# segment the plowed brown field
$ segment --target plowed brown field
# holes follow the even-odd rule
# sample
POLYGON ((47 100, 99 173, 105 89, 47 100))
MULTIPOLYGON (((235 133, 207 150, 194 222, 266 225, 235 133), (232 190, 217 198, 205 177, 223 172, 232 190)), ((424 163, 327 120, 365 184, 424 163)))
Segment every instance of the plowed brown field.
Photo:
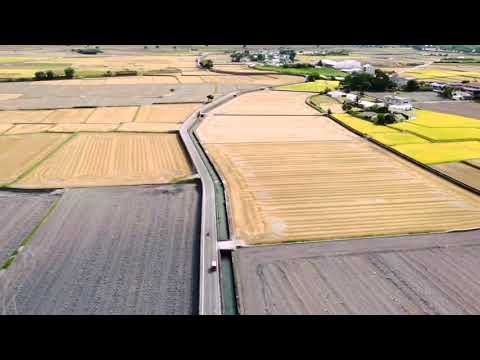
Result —
POLYGON ((135 121, 138 123, 183 123, 190 115, 203 106, 203 103, 189 103, 185 104, 171 104, 151 105, 141 106, 135 121))
POLYGON ((31 134, 27 135, 18 135, 0 136, 0 184, 4 185, 12 182, 25 172, 47 156, 59 146, 63 142, 68 139, 69 135, 65 134, 31 134))
POLYGON ((26 110, 20 110, 16 111, 0 111, 0 123, 40 123, 49 115, 54 112, 51 110, 36 110, 32 111, 26 110))
POLYGON ((129 122, 132 122, 139 107, 131 107, 109 107, 97 108, 89 118, 88 117, 87 123, 113 124, 117 124, 129 122))
POLYGON ((108 134, 79 134, 59 150, 21 180, 14 184, 15 187, 24 188, 52 188, 98 186, 153 184, 169 183, 179 178, 192 174, 192 167, 178 136, 174 134, 156 134, 110 133, 108 134))
POLYGON ((47 117, 43 121, 43 123, 57 123, 55 124, 72 123, 76 124, 80 123, 84 123, 87 119, 93 112, 96 109, 58 109, 53 112, 47 117))
POLYGON ((53 126, 50 124, 18 124, 20 125, 16 125, 5 133, 5 135, 18 134, 38 133, 45 132, 51 128, 53 126))
POLYGON ((126 124, 121 124, 117 131, 136 132, 170 132, 177 131, 181 128, 181 124, 175 123, 124 123, 126 124))

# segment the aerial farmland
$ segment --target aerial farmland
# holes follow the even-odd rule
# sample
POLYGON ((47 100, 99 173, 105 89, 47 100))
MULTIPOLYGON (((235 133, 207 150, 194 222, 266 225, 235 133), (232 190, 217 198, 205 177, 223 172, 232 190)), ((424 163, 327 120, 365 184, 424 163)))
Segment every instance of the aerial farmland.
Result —
POLYGON ((478 254, 480 223, 480 125, 477 99, 446 98, 469 87, 474 94, 480 74, 476 55, 461 56, 449 50, 399 46, 300 46, 194 45, 0 46, 0 298, 1 315, 176 315, 479 314, 480 284, 478 254), (400 96, 411 98, 415 116, 402 121, 384 121, 386 116, 374 117, 381 103, 398 96, 396 89, 349 89, 350 79, 374 66, 375 73, 417 82, 416 89, 401 88, 400 96), (450 94, 432 91, 437 82, 452 86, 450 94), (370 111, 360 108, 360 102, 374 105, 370 111), (347 68, 356 64, 369 65, 361 69, 347 68))

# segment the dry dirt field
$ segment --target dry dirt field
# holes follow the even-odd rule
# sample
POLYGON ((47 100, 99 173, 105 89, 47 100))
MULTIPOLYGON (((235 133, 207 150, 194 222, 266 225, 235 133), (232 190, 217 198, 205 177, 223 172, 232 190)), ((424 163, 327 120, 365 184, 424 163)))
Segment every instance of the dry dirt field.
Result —
POLYGON ((88 117, 93 113, 95 109, 59 109, 54 111, 49 115, 41 122, 46 123, 50 123, 59 124, 72 123, 76 124, 81 123, 85 123, 88 117))
POLYGON ((248 93, 230 101, 225 104, 218 107, 211 112, 211 114, 226 115, 318 115, 318 112, 305 104, 306 99, 313 94, 307 93, 293 92, 261 91, 263 92, 248 93))
POLYGON ((58 198, 58 196, 52 194, 24 193, 4 191, 0 191, 0 221, 0 268, 4 265, 7 260, 28 236, 47 214, 48 211, 58 198))
POLYGON ((88 119, 86 123, 111 124, 117 124, 129 122, 133 122, 136 114, 138 110, 138 107, 132 107, 108 107, 98 108, 94 110, 94 111, 88 119))
POLYGON ((374 239, 360 239, 353 241, 337 241, 322 243, 298 244, 245 248, 234 251, 233 256, 240 314, 259 315, 362 314, 366 315, 381 314, 477 314, 480 310, 480 268, 478 259, 480 255, 479 231, 458 233, 374 239))
POLYGON ((188 103, 184 104, 172 104, 150 105, 140 107, 135 122, 140 123, 183 123, 190 115, 203 106, 203 103, 188 103))
POLYGON ((210 144, 235 143, 296 142, 305 142, 328 139, 329 140, 342 140, 357 137, 345 129, 336 125, 333 121, 321 116, 247 116, 241 115, 237 116, 217 115, 209 117, 199 128, 197 132, 202 142, 210 144))
POLYGON ((157 184, 174 182, 179 178, 192 175, 193 171, 187 154, 177 134, 161 134, 113 133, 104 134, 82 133, 75 136, 59 150, 43 162, 26 176, 11 186, 19 188, 51 188, 128 185, 157 184))
POLYGON ((45 132, 50 129, 53 125, 51 124, 17 124, 19 125, 15 125, 9 130, 4 133, 6 135, 21 134, 36 133, 40 133, 45 132))
MULTIPOLYGON (((362 139, 355 137, 339 125, 322 116, 311 117, 318 122, 312 135, 304 133, 306 140, 288 141, 288 136, 297 132, 297 116, 285 117, 278 127, 272 125, 269 130, 262 123, 280 117, 266 116, 247 121, 244 116, 233 115, 229 116, 209 115, 199 128, 200 138, 228 186, 234 239, 243 245, 250 245, 315 240, 327 240, 415 233, 445 232, 454 230, 480 228, 480 200, 475 196, 362 139), (230 143, 214 143, 224 140, 230 143)), ((262 92, 248 94, 222 106, 226 113, 250 109, 250 102, 255 106, 260 102, 255 96, 269 101, 277 112, 305 114, 310 108, 304 103, 305 97, 292 92, 262 92)))
POLYGON ((4 185, 12 182, 32 167, 50 154, 56 149, 71 136, 64 134, 43 134, 11 135, 6 135, 0 136, 0 185, 4 185))
POLYGON ((473 160, 466 160, 465 163, 467 163, 479 169, 480 169, 480 159, 475 159, 473 160))
POLYGON ((474 166, 463 163, 457 162, 459 163, 451 163, 435 165, 430 165, 435 169, 445 174, 466 184, 480 191, 480 169, 474 166))
POLYGON ((116 131, 135 132, 173 132, 177 131, 181 128, 181 124, 177 123, 126 123, 121 125, 116 131))
POLYGON ((199 262, 200 200, 199 187, 194 184, 181 185, 82 189, 68 189, 45 223, 39 228, 34 237, 0 279, 0 314, 156 314, 194 314, 198 312, 198 272, 199 262))
POLYGON ((65 132, 69 133, 80 132, 109 132, 113 131, 117 129, 119 125, 117 124, 95 124, 87 123, 85 124, 59 124, 53 125, 47 132, 65 132))
POLYGON ((9 130, 10 129, 15 125, 12 124, 0 124, 0 134, 2 134, 9 130))
POLYGON ((0 123, 42 123, 46 117, 54 112, 50 110, 19 110, 17 111, 0 111, 0 123))

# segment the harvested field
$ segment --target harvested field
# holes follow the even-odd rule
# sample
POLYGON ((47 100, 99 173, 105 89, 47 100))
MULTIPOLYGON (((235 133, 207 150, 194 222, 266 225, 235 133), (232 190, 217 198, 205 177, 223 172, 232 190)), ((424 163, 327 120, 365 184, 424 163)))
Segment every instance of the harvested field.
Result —
POLYGON ((49 110, 39 110, 35 111, 23 110, 19 110, 17 111, 0 111, 0 123, 41 123, 46 117, 50 115, 53 111, 49 110))
POLYGON ((451 162, 457 162, 467 160, 480 158, 480 142, 474 141, 466 141, 464 142, 436 143, 414 144, 396 145, 394 148, 404 154, 416 160, 425 164, 437 164, 451 162))
POLYGON ((172 132, 180 130, 182 124, 174 123, 124 123, 126 124, 121 124, 117 131, 136 132, 172 132))
POLYGON ((231 201, 235 240, 250 245, 298 241, 344 239, 349 238, 414 233, 442 232, 464 229, 480 228, 480 199, 464 190, 362 140, 335 141, 330 140, 311 143, 231 144, 207 144, 207 150, 228 183, 228 191, 231 201))
POLYGON ((480 170, 480 159, 472 159, 474 160, 469 160, 463 161, 466 163, 473 166, 479 168, 480 170))
POLYGON ((24 239, 25 240, 46 215, 48 211, 53 204, 57 200, 58 196, 50 194, 34 194, 0 191, 0 212, 2 215, 0 218, 0 268, 5 264, 7 260, 19 247, 24 239))
POLYGON ((357 137, 347 130, 337 125, 329 119, 322 116, 227 116, 217 115, 215 116, 209 116, 201 125, 197 131, 202 143, 212 144, 213 143, 265 143, 282 141, 285 142, 295 142, 325 140, 347 140, 357 137))
POLYGON ((470 165, 463 163, 458 162, 456 163, 450 163, 444 164, 432 165, 433 168, 445 174, 466 184, 476 189, 480 190, 480 169, 470 165))
POLYGON ((48 129, 48 132, 66 132, 71 133, 78 132, 108 132, 113 131, 117 129, 119 125, 117 124, 98 124, 85 123, 81 124, 55 124, 52 128, 48 129))
POLYGON ((451 102, 439 102, 431 103, 433 102, 416 103, 415 106, 425 110, 428 110, 434 112, 444 113, 476 119, 480 120, 480 103, 476 102, 459 102, 453 101, 451 102))
POLYGON ((89 134, 85 133, 77 135, 57 152, 50 157, 26 176, 12 186, 20 188, 53 188, 99 186, 158 184, 174 182, 178 179, 192 174, 192 168, 187 154, 177 134, 144 134, 122 133, 89 134))
POLYGON ((172 104, 150 105, 140 107, 140 109, 137 115, 135 122, 140 123, 182 123, 192 114, 203 106, 203 103, 188 103, 184 104, 172 104))
POLYGON ((241 314, 303 314, 477 314, 480 310, 480 271, 478 259, 480 255, 479 231, 461 233, 374 239, 359 239, 355 241, 335 241, 326 243, 282 245, 239 249, 233 252, 234 268, 236 272, 237 293, 239 298, 239 309, 241 314))
POLYGON ((12 182, 50 154, 70 137, 66 134, 45 134, 40 134, 16 135, 0 136, 0 185, 4 185, 12 182))
POLYGON ((0 124, 0 134, 2 134, 9 130, 10 129, 15 125, 12 124, 0 124))
POLYGON ((391 127, 399 130, 408 132, 419 136, 431 141, 442 142, 467 141, 471 141, 480 140, 480 128, 434 128, 415 125, 415 123, 405 122, 389 125, 391 127))
POLYGON ((87 119, 94 111, 96 109, 59 109, 52 112, 49 116, 44 119, 43 123, 51 123, 60 124, 71 123, 75 124, 84 123, 87 119))
POLYGON ((211 114, 226 115, 313 115, 318 115, 318 111, 304 104, 306 100, 312 93, 292 92, 260 91, 262 92, 248 93, 238 97, 212 110, 211 114))
POLYGON ((199 84, 204 83, 204 82, 201 76, 178 76, 177 78, 179 83, 184 84, 199 84))
POLYGON ((22 96, 22 94, 0 94, 0 101, 10 100, 12 99, 16 99, 22 96))
POLYGON ((319 107, 324 111, 326 112, 329 110, 333 113, 344 113, 344 110, 342 108, 342 104, 338 101, 328 96, 324 95, 317 95, 311 97, 310 100, 313 104, 319 107))
POLYGON ((7 135, 18 134, 39 133, 45 132, 48 130, 54 125, 51 124, 19 124, 14 126, 4 134, 7 135))
POLYGON ((118 124, 123 123, 130 122, 134 121, 134 118, 138 110, 138 107, 105 107, 103 108, 97 108, 91 115, 88 119, 86 123, 112 124, 118 124))
POLYGON ((287 85, 276 87, 275 90, 286 90, 290 91, 311 92, 323 92, 328 89, 333 90, 337 89, 339 85, 339 81, 318 80, 313 82, 308 82, 300 84, 291 85, 287 85))
POLYGON ((195 314, 198 310, 198 283, 200 216, 200 197, 198 187, 192 183, 186 185, 81 189, 68 189, 45 224, 38 231, 30 244, 21 253, 0 279, 2 312, 8 314, 166 314, 195 314))

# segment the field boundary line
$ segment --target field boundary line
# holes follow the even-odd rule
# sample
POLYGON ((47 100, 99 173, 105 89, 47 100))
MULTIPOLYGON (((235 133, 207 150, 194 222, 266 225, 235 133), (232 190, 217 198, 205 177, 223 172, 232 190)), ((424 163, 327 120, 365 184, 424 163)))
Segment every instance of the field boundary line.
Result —
MULTIPOLYGON (((40 160, 36 163, 30 168, 23 173, 13 181, 4 185, 6 187, 10 187, 28 175, 41 165, 41 164, 52 156, 56 153, 63 147, 72 139, 77 136, 78 136, 78 133, 72 133, 71 135, 60 144, 51 152, 44 158, 40 160)), ((69 134, 71 133, 67 133, 65 134, 69 134)))

